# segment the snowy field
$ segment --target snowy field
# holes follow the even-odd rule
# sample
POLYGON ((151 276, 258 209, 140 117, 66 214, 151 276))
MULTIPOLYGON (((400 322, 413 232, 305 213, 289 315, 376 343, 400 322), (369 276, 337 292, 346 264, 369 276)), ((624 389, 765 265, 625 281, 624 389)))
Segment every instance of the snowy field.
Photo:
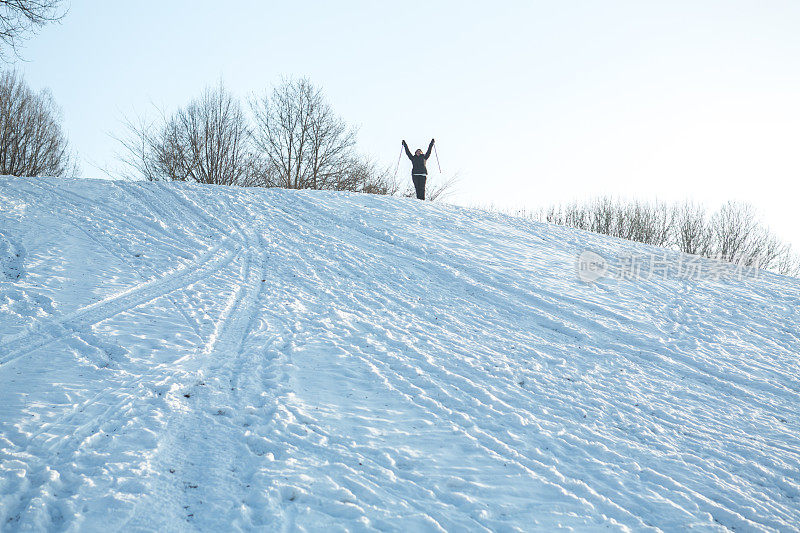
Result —
POLYGON ((400 531, 633 530, 797 531, 800 527, 800 280, 764 273, 758 278, 687 279, 676 276, 581 283, 573 266, 579 253, 588 249, 607 257, 651 248, 578 231, 444 205, 367 195, 145 183, 0 178, 0 531, 379 530, 400 531))

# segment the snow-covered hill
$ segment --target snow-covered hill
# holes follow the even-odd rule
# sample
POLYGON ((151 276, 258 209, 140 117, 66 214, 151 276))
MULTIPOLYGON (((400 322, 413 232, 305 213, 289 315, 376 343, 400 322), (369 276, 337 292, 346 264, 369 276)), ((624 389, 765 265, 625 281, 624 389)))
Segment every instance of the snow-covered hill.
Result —
POLYGON ((379 196, 162 184, 0 178, 0 529, 89 531, 277 529, 420 530, 687 529, 800 530, 800 281, 770 274, 714 277, 669 275, 580 282, 574 262, 587 249, 613 261, 631 252, 650 254, 656 249, 573 230, 449 206, 379 196))

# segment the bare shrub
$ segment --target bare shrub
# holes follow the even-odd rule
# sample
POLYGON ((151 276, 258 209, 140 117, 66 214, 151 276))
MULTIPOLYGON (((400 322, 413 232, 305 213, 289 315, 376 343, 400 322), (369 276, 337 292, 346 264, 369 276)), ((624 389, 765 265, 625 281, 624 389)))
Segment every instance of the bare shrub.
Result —
POLYGON ((781 274, 795 276, 800 276, 800 256, 794 253, 791 246, 786 246, 784 253, 780 254, 773 262, 772 269, 781 274))
POLYGON ((660 203, 650 204, 639 202, 621 202, 608 197, 602 197, 583 204, 572 203, 561 206, 553 206, 536 214, 539 219, 551 223, 573 227, 616 237, 662 246, 669 244, 676 211, 668 205, 660 203))
POLYGON ((372 194, 389 195, 396 195, 399 189, 399 186, 389 168, 380 167, 378 163, 373 160, 363 157, 356 156, 346 165, 346 169, 342 176, 343 179, 336 185, 336 190, 345 190, 372 194))
POLYGON ((48 90, 44 90, 37 93, 30 89, 21 76, 13 71, 7 71, 0 74, 0 174, 26 177, 45 176, 62 176, 73 175, 78 171, 68 148, 68 143, 60 123, 61 119, 60 112, 48 90))
POLYGON ((792 263, 796 261, 788 244, 782 242, 760 223, 753 207, 747 204, 728 202, 717 211, 711 218, 711 224, 714 237, 713 242, 713 255, 721 259, 732 262, 737 262, 747 265, 756 265, 765 268, 788 272, 792 271, 792 263))
POLYGON ((458 175, 455 175, 442 181, 434 180, 426 193, 426 198, 432 201, 440 201, 444 200, 454 192, 459 179, 458 175))
POLYGON ((626 204, 618 214, 619 237, 658 246, 667 246, 671 242, 674 229, 676 214, 675 208, 661 202, 649 203, 634 201, 626 204))
MULTIPOLYGON (((446 179, 440 177, 439 179, 428 176, 428 180, 426 180, 426 190, 425 197, 427 201, 442 201, 446 199, 455 192, 455 188, 459 179, 458 174, 446 179)), ((402 196, 406 198, 416 198, 416 192, 412 185, 407 185, 403 191, 402 196)))

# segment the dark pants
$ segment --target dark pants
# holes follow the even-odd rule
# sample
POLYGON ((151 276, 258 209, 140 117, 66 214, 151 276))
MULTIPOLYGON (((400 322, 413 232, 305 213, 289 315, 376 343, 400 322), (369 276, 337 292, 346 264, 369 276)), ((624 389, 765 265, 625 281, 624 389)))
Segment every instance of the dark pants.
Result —
POLYGON ((412 179, 416 192, 417 199, 424 200, 425 196, 426 175, 413 174, 412 179))

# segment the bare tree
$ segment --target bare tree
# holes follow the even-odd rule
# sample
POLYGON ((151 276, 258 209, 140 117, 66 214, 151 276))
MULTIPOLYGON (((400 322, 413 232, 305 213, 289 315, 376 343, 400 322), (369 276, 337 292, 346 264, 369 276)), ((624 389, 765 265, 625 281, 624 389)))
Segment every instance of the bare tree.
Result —
POLYGON ((610 198, 602 198, 595 201, 591 204, 583 208, 573 204, 574 213, 571 218, 575 220, 589 220, 589 230, 608 235, 619 236, 620 215, 618 211, 614 209, 614 204, 610 198), (585 214, 580 212, 586 210, 585 214))
POLYGON ((623 238, 659 246, 666 246, 670 244, 673 238, 674 227, 676 216, 676 209, 661 202, 650 203, 634 201, 627 204, 624 217, 627 222, 623 238))
POLYGON ((61 118, 59 109, 54 102, 51 94, 46 90, 36 93, 28 86, 19 74, 13 71, 7 71, 0 74, 0 174, 29 177, 40 176, 64 176, 76 173, 77 169, 69 152, 67 140, 60 123, 61 118))
POLYGON ((757 227, 757 223, 754 211, 750 206, 728 202, 711 217, 711 224, 716 248, 715 252, 721 259, 732 260, 750 252, 749 247, 757 227))
POLYGON ((776 236, 760 223, 753 207, 747 204, 728 202, 719 209, 711 218, 711 225, 714 237, 713 244, 713 255, 723 260, 748 265, 755 265, 785 273, 791 272, 793 262, 796 262, 789 245, 780 241, 776 236))
POLYGON ((708 256, 712 254, 712 246, 713 234, 704 209, 700 206, 687 202, 676 208, 676 216, 674 242, 677 249, 682 252, 695 255, 708 256))
POLYGON ((295 80, 285 80, 274 89, 270 95, 266 94, 250 102, 254 118, 254 143, 266 161, 263 165, 271 171, 267 181, 269 185, 295 189, 319 189, 362 190, 366 176, 363 171, 371 165, 356 168, 361 162, 355 154, 356 131, 335 114, 320 90, 305 78, 295 80))
POLYGON ((60 20, 66 14, 59 9, 62 0, 0 0, 0 40, 3 44, 0 48, 0 58, 7 59, 7 48, 16 54, 25 34, 34 32, 46 24, 60 20))
POLYGON ((200 97, 168 117, 161 113, 159 119, 149 122, 139 119, 137 123, 130 120, 125 121, 129 136, 117 139, 125 149, 120 159, 136 174, 148 180, 192 181, 201 183, 225 185, 251 185, 258 184, 259 165, 253 156, 247 120, 238 101, 221 84, 215 88, 207 88, 200 97))

